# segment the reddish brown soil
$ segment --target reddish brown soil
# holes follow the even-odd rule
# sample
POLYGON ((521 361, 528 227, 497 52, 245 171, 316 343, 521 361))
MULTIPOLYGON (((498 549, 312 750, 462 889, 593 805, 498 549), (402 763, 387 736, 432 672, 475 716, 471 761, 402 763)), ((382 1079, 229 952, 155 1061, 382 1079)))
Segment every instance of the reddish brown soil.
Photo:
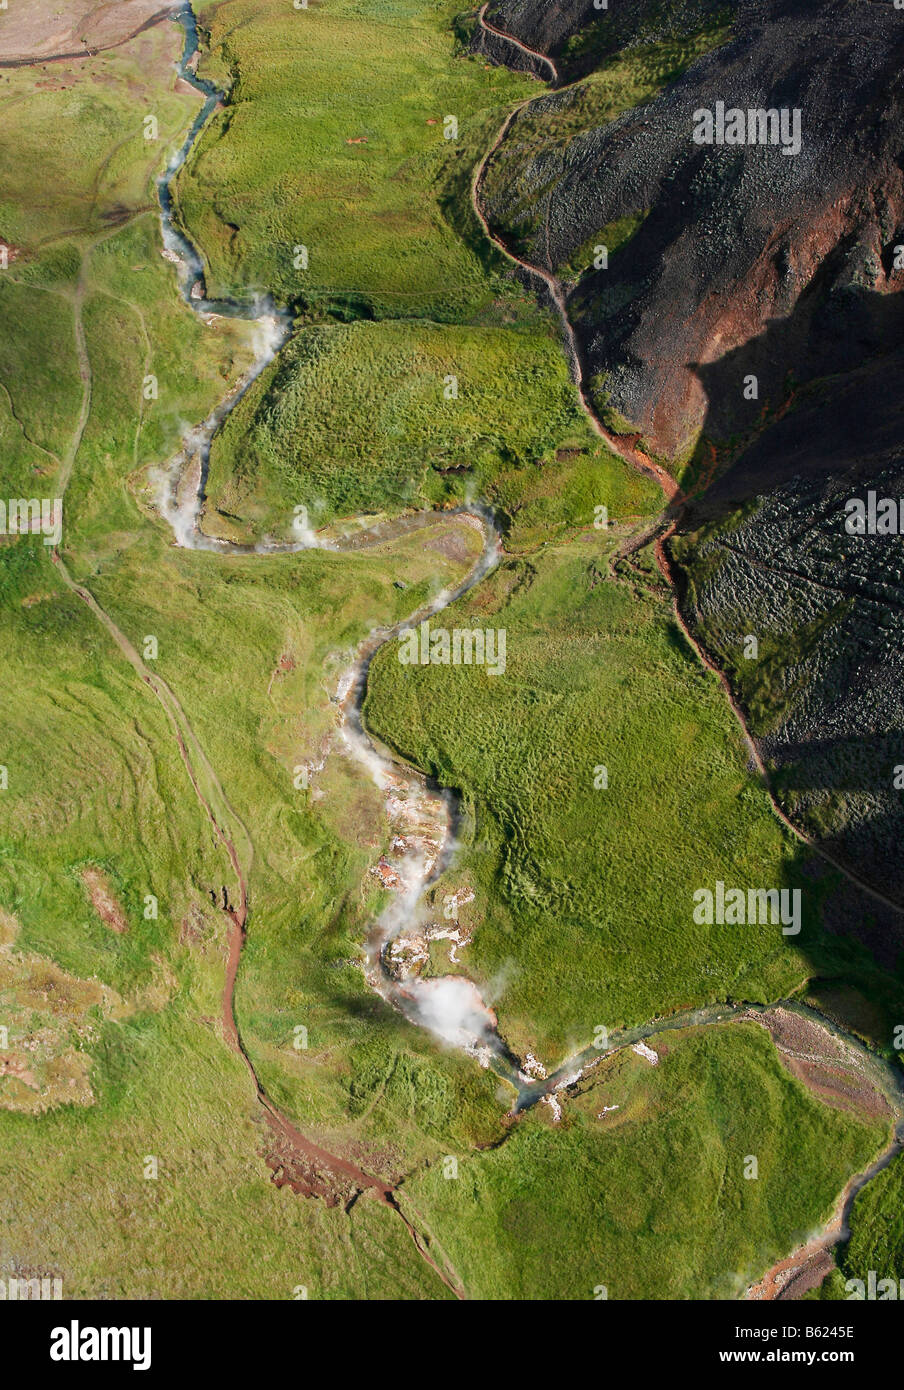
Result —
POLYGON ((90 0, 24 0, 16 0, 4 14, 0 30, 0 67, 20 66, 82 57, 119 46, 149 27, 166 19, 174 7, 173 0, 106 0, 105 4, 90 0))
POLYGON ((867 1120, 888 1119, 892 1112, 887 1100, 866 1074, 856 1053, 811 1020, 778 1007, 761 1014, 751 1014, 750 1018, 765 1028, 772 1038, 784 1066, 825 1104, 853 1112, 867 1120))
POLYGON ((83 883, 88 892, 93 907, 105 925, 118 934, 125 934, 128 930, 128 922, 120 905, 116 899, 105 876, 96 868, 85 868, 81 875, 83 883))
POLYGON ((284 653, 280 656, 276 666, 271 675, 267 691, 268 696, 270 695, 274 681, 279 674, 285 674, 293 672, 296 667, 296 663, 293 657, 289 654, 284 653))
POLYGON ((809 1290, 820 1285, 835 1266, 831 1240, 827 1244, 817 1241, 801 1249, 774 1266, 750 1292, 748 1298, 757 1301, 792 1301, 801 1297, 809 1290))

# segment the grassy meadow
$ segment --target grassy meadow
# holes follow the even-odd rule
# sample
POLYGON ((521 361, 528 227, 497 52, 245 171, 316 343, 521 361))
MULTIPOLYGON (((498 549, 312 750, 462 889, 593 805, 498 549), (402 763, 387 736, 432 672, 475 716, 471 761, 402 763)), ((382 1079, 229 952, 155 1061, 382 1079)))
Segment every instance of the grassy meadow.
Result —
POLYGON ((904 1183, 904 1160, 900 1155, 855 1198, 850 1220, 851 1236, 840 1252, 838 1263, 845 1279, 860 1279, 867 1282, 870 1271, 875 1271, 877 1279, 904 1280, 904 1203, 901 1196, 904 1183))
POLYGON ((593 512, 587 485, 622 515, 657 511, 661 502, 655 489, 631 474, 600 445, 581 413, 559 343, 548 331, 380 322, 303 328, 227 421, 213 448, 208 488, 209 504, 220 512, 215 529, 229 528, 234 536, 290 535, 294 504, 305 503, 314 527, 356 512, 372 513, 487 498, 512 517, 538 493, 547 493, 546 531, 558 524, 582 524, 593 512))
POLYGON ((534 82, 456 50, 451 25, 459 7, 451 0, 334 0, 298 11, 270 0, 229 0, 200 7, 200 22, 209 32, 210 55, 200 72, 230 89, 227 107, 212 120, 178 184, 179 211, 207 260, 211 286, 218 292, 253 286, 271 290, 277 298, 383 316, 463 321, 492 311, 494 300, 521 293, 494 271, 506 263, 483 242, 468 202, 469 173, 498 128, 508 105, 536 89, 534 82), (295 268, 297 246, 307 247, 307 268, 295 268), (447 115, 457 120, 457 137, 446 139, 447 115))
MULTIPOLYGON (((462 962, 493 996, 503 1034, 521 1050, 529 1046, 554 1059, 588 1046, 599 1023, 613 1030, 682 1007, 730 998, 768 1001, 793 990, 820 966, 832 974, 844 957, 844 944, 822 939, 818 906, 831 883, 814 878, 749 770, 739 730, 714 678, 703 671, 675 624, 662 584, 642 569, 610 571, 617 534, 587 531, 580 537, 505 563, 495 575, 442 616, 442 626, 506 629, 507 669, 496 677, 480 666, 402 665, 395 646, 382 649, 372 667, 365 712, 369 727, 411 761, 462 793, 469 817, 457 872, 470 878, 479 893, 479 926, 462 962), (695 924, 693 893, 720 880, 729 886, 800 889, 803 925, 799 936, 783 936, 780 927, 695 924), (608 785, 597 785, 603 767, 608 785)), ((846 967, 860 964, 853 948, 846 967)))
POLYGON ((628 1051, 605 1060, 579 1088, 579 1099, 567 1101, 561 1130, 553 1130, 538 1106, 492 1152, 462 1156, 455 1181, 433 1166, 405 1185, 405 1197, 431 1226, 442 1231, 444 1247, 473 1297, 536 1300, 729 1299, 742 1297, 748 1285, 828 1218, 847 1173, 864 1166, 885 1141, 884 1128, 822 1105, 783 1069, 765 1032, 752 1023, 671 1032, 648 1040, 660 1058, 656 1066, 628 1051), (750 1156, 757 1159, 757 1178, 744 1177, 750 1156))
MULTIPOLYGON (((355 644, 373 622, 401 616, 406 597, 390 583, 386 558, 309 565, 305 579, 252 566, 241 576, 226 563, 173 550, 167 528, 149 521, 142 492, 146 467, 175 451, 184 428, 204 416, 251 360, 251 331, 229 320, 207 330, 177 298, 173 270, 161 259, 153 177, 199 103, 174 85, 182 32, 167 24, 113 54, 44 72, 21 69, 0 85, 15 116, 20 180, 0 233, 16 252, 0 278, 3 495, 58 495, 67 476, 62 555, 140 650, 146 633, 160 639, 159 664, 218 757, 228 748, 222 778, 268 851, 253 863, 252 900, 272 930, 244 963, 251 985, 238 1013, 253 1042, 259 1013, 263 1044, 286 1074, 296 1116, 314 1129, 345 1121, 390 1068, 419 1075, 417 1106, 403 1090, 394 1115, 391 1086, 379 1122, 396 1137, 407 1123, 417 1150, 448 1114, 463 1143, 495 1131, 499 1111, 491 1088, 463 1059, 438 1057, 428 1042, 390 1017, 368 1029, 370 1000, 359 971, 345 960, 337 990, 336 942, 353 958, 364 907, 355 897, 368 861, 352 806, 321 818, 292 785, 292 768, 312 735, 304 719, 331 723, 323 651, 355 644), (309 657, 309 613, 316 614, 315 664, 268 698, 271 670, 287 646, 309 657), (299 1016, 311 1027, 311 1052, 300 1058, 289 1045, 299 1016), (160 113, 161 143, 145 143, 140 118, 148 108, 160 113), (45 219, 42 201, 52 187, 59 221, 45 219), (303 931, 312 937, 313 971, 304 966, 303 931), (81 154, 47 139, 56 126, 81 154), (145 400, 143 382, 155 375, 158 397, 145 400)), ((66 1296, 290 1298, 303 1283, 314 1297, 443 1296, 444 1288, 419 1257, 398 1218, 365 1197, 350 1218, 272 1187, 248 1075, 225 1046, 220 1023, 226 920, 209 901, 232 872, 192 791, 167 719, 89 611, 63 584, 41 540, 13 538, 0 545, 0 616, 10 689, 0 760, 8 780, 0 796, 0 999, 14 1065, 0 1077, 0 1126, 5 1205, 0 1251, 3 1274, 36 1268, 62 1274, 66 1296), (159 1180, 142 1176, 147 1154, 159 1161, 159 1180)), ((430 551, 397 557, 415 595, 442 581, 443 560, 430 551)), ((394 1172, 400 1145, 374 1162, 394 1172)))

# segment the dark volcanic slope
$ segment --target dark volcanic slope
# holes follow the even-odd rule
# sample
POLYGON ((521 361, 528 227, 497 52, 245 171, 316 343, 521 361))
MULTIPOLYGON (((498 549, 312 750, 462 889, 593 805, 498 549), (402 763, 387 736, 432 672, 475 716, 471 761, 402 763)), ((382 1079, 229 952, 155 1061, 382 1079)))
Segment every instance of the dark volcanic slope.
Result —
MULTIPOLYGON (((640 430, 653 452, 673 456, 685 447, 707 412, 707 400, 697 365, 711 363, 761 333, 772 317, 788 315, 834 251, 844 251, 836 267, 839 283, 857 282, 882 291, 904 283, 904 273, 892 271, 892 246, 904 237, 902 78, 904 16, 890 4, 852 0, 739 0, 731 42, 698 60, 686 74, 652 102, 605 126, 543 148, 524 140, 522 119, 515 120, 487 181, 487 210, 500 232, 517 234, 527 188, 542 188, 546 200, 545 221, 526 248, 527 258, 556 269, 612 221, 650 210, 637 234, 611 258, 609 270, 586 274, 570 300, 590 374, 604 374, 596 384, 597 396, 640 430), (777 146, 698 146, 692 141, 693 111, 721 101, 730 106, 800 108, 803 149, 791 158, 777 146)), ((562 46, 562 33, 587 7, 577 3, 548 10, 534 0, 510 0, 511 19, 527 42, 562 46), (533 31, 525 20, 532 8, 541 17, 533 31)), ((810 373, 794 352, 777 375, 810 373)), ((576 96, 562 92, 548 101, 571 102, 576 96)), ((731 388, 742 403, 740 378, 731 388)))
MULTIPOLYGON (((602 59, 634 45, 696 32, 716 15, 733 13, 737 0, 613 0, 608 10, 597 9, 592 0, 493 0, 488 8, 487 19, 491 25, 555 59, 563 81, 570 81, 585 74, 602 59)), ((508 54, 495 49, 504 63, 513 61, 510 48, 508 54)))
MULTIPOLYGON (((900 904, 904 902, 904 863, 897 851, 904 838, 904 580, 904 547, 899 536, 850 536, 844 531, 846 500, 866 496, 865 484, 829 476, 823 468, 778 485, 757 501, 756 508, 725 526, 710 527, 676 542, 691 582, 683 606, 703 643, 729 675, 772 775, 773 788, 789 816, 860 877, 900 904), (755 636, 758 648, 745 659, 745 637, 755 636)), ((883 496, 904 497, 904 466, 878 471, 869 482, 883 496)), ((799 424, 812 423, 808 411, 799 424)))
POLYGON ((791 342, 810 342, 812 360, 821 362, 827 373, 797 392, 787 412, 766 422, 703 495, 688 505, 675 549, 688 580, 682 607, 701 641, 729 676, 773 776, 773 786, 789 816, 863 879, 904 905, 904 864, 897 851, 904 838, 904 788, 894 770, 904 765, 904 542, 900 534, 847 534, 844 503, 874 490, 879 497, 904 498, 904 350, 904 297, 863 293, 849 286, 824 300, 819 293, 757 341, 704 371, 706 390, 718 402, 723 379, 770 357, 770 337, 780 339, 779 358, 791 342), (759 641, 755 659, 745 659, 743 648, 748 633, 759 641))
MULTIPOLYGON (((497 229, 528 259, 571 278, 586 261, 586 244, 614 224, 637 229, 610 257, 608 270, 583 273, 568 299, 599 408, 638 426, 652 450, 675 458, 703 431, 688 481, 698 480, 674 541, 686 620, 728 676, 771 773, 774 793, 794 822, 883 897, 904 905, 904 871, 898 853, 904 834, 904 754, 904 540, 899 534, 850 536, 844 528, 844 504, 854 496, 904 497, 904 90, 904 13, 879 0, 737 0, 730 41, 699 59, 655 99, 608 125, 585 120, 592 107, 585 83, 544 96, 514 121, 485 179, 485 204, 497 229), (726 105, 800 108, 803 145, 794 158, 773 147, 693 144, 693 111, 726 105), (744 399, 743 383, 756 376, 758 398, 744 399)), ((602 32, 582 1, 502 0, 489 11, 492 22, 571 65, 608 41, 602 32)), ((875 903, 867 911, 854 889, 836 929, 866 942, 892 968, 904 947, 904 915, 875 903)), ((637 44, 656 37, 646 20, 665 11, 655 0, 619 0, 619 45, 640 56, 637 44)))
MULTIPOLYGON (((588 24, 601 18, 601 12, 595 9, 593 0, 552 0, 548 3, 540 3, 536 0, 495 0, 488 8, 487 19, 497 28, 519 39, 522 43, 553 56, 560 52, 564 43, 588 24)), ((628 0, 630 8, 638 8, 633 0, 628 0)))

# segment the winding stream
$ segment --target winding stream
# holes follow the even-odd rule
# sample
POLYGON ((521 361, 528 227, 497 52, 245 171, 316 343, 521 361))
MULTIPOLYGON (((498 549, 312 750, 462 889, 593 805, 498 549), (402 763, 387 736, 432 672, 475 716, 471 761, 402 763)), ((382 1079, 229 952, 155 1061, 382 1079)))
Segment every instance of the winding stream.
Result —
POLYGON ((244 545, 206 536, 198 525, 203 505, 213 438, 229 415, 286 342, 293 329, 292 316, 264 296, 247 303, 206 298, 204 266, 200 255, 176 222, 172 185, 222 96, 214 86, 198 78, 192 69, 200 47, 196 20, 189 3, 173 14, 185 31, 185 44, 179 67, 180 76, 203 94, 205 101, 186 138, 158 182, 164 255, 176 267, 182 299, 207 323, 222 314, 256 324, 261 330, 260 348, 251 368, 208 418, 185 436, 183 449, 157 477, 159 506, 180 546, 232 555, 296 553, 313 547, 348 552, 384 545, 403 533, 453 517, 479 531, 482 541, 481 555, 458 586, 441 591, 426 605, 394 626, 372 631, 361 645, 351 666, 341 675, 335 698, 338 709, 338 733, 344 750, 385 795, 399 850, 392 862, 393 899, 371 928, 366 939, 365 976, 371 988, 411 1021, 490 1066, 520 1093, 527 1079, 497 1033, 495 1016, 483 1001, 476 986, 464 976, 398 980, 386 964, 392 941, 414 923, 424 891, 446 870, 454 853, 458 806, 452 792, 431 787, 422 775, 401 765, 371 739, 363 726, 362 709, 370 664, 376 652, 402 630, 442 611, 481 581, 500 560, 502 541, 491 512, 480 504, 442 513, 425 511, 347 535, 340 530, 304 534, 297 542, 244 545))
MULTIPOLYGON (((590 1046, 546 1076, 518 1062, 498 1034, 495 1015, 466 976, 398 978, 388 965, 392 944, 417 924, 424 892, 446 871, 455 852, 459 805, 451 792, 430 785, 425 777, 396 760, 367 734, 361 714, 370 664, 378 650, 406 628, 440 612, 480 582, 499 561, 503 545, 491 511, 474 505, 453 513, 420 512, 347 535, 340 529, 302 536, 297 543, 238 544, 206 536, 200 528, 213 437, 252 384, 276 356, 293 332, 293 316, 264 295, 248 302, 207 299, 203 260, 176 222, 172 186, 222 95, 193 71, 199 47, 196 19, 188 2, 172 14, 186 33, 179 74, 205 98, 182 146, 158 182, 164 255, 175 266, 182 298, 207 324, 220 315, 253 323, 261 335, 254 364, 205 421, 186 435, 183 449, 158 476, 159 506, 180 546, 232 555, 291 553, 317 547, 346 552, 383 545, 402 534, 453 517, 481 533, 481 554, 464 579, 398 624, 370 632, 338 683, 336 736, 345 751, 385 795, 398 851, 386 871, 395 880, 390 904, 368 930, 364 973, 372 990, 412 1022, 490 1067, 514 1089, 513 1115, 572 1086, 606 1056, 668 1030, 718 1024, 764 1011, 755 1006, 728 1003, 689 1010, 611 1035, 604 1050, 590 1046)), ((800 1005, 786 1003, 784 1007, 804 1014, 860 1052, 876 1084, 889 1101, 897 1121, 894 1140, 866 1172, 850 1180, 832 1222, 817 1239, 824 1248, 845 1237, 848 1212, 856 1194, 904 1148, 904 1091, 899 1073, 851 1037, 800 1005)), ((233 915, 236 925, 228 1002, 236 1044, 246 1057, 263 1103, 299 1144, 313 1148, 266 1099, 242 1046, 232 1015, 232 991, 244 930, 244 909, 233 915)), ((637 450, 622 443, 616 451, 641 470, 657 477, 672 502, 678 493, 672 480, 637 450)), ((510 123, 511 115, 494 147, 477 168, 472 187, 476 208, 488 235, 500 246, 480 210, 476 195, 486 163, 510 123)), ((524 266, 545 281, 569 331, 570 326, 553 277, 535 267, 524 266)), ((380 1187, 381 1196, 399 1211, 390 1188, 380 1187)), ((566 348, 576 358, 573 336, 566 332, 566 348)), ((421 1253, 435 1266, 405 1217, 421 1253)), ((595 418, 581 391, 582 402, 593 423, 595 418)), ((610 443, 609 433, 597 424, 597 431, 610 443)))

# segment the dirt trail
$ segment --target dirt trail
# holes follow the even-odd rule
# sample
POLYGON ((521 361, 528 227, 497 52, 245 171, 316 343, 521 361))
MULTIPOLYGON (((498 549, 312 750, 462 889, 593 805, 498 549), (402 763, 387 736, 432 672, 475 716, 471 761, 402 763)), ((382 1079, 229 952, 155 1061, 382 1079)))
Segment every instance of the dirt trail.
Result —
MULTIPOLYGON (((575 331, 568 314, 565 294, 562 284, 550 270, 530 263, 518 257, 492 229, 481 205, 480 188, 490 160, 498 150, 517 115, 537 98, 529 97, 515 106, 507 115, 492 145, 475 168, 471 184, 472 207, 485 234, 511 262, 542 282, 560 319, 565 347, 581 406, 591 427, 613 452, 635 469, 658 483, 670 505, 677 505, 684 499, 676 482, 664 468, 649 457, 631 437, 617 435, 605 427, 594 410, 586 394, 584 367, 575 331)), ((486 31, 506 40, 523 51, 534 53, 517 40, 488 24, 485 19, 486 4, 478 15, 478 21, 486 31)))
POLYGON ((424 1239, 400 1206, 396 1195, 397 1187, 367 1173, 349 1159, 338 1156, 317 1145, 303 1134, 273 1102, 262 1085, 242 1040, 234 1012, 235 985, 245 934, 246 907, 244 903, 240 908, 224 907, 232 922, 222 1004, 222 1021, 225 1034, 232 1048, 245 1063, 269 1129, 283 1149, 287 1146, 292 1156, 300 1156, 307 1161, 300 1169, 290 1161, 286 1163, 281 1153, 267 1158, 278 1186, 289 1185, 297 1193, 322 1198, 327 1205, 338 1205, 337 1190, 344 1178, 348 1195, 344 1208, 349 1211, 361 1193, 370 1191, 402 1219, 420 1255, 458 1299, 463 1300, 466 1295, 458 1280, 445 1272, 432 1257, 424 1239))
POLYGON ((904 911, 902 905, 884 894, 846 865, 794 823, 784 810, 772 791, 769 773, 755 740, 747 725, 745 716, 733 692, 727 676, 708 654, 693 634, 682 613, 678 599, 678 590, 673 568, 667 554, 666 545, 676 531, 676 520, 655 539, 654 548, 658 567, 670 586, 673 598, 673 614, 676 622, 701 664, 718 679, 728 703, 739 725, 753 764, 767 792, 775 815, 797 840, 875 900, 897 913, 904 911))
POLYGON ((83 309, 86 292, 86 276, 87 262, 94 245, 82 254, 77 286, 72 299, 76 350, 79 374, 83 389, 82 402, 71 440, 64 455, 59 480, 60 496, 65 493, 90 414, 92 395, 92 378, 83 321, 83 309))
MULTIPOLYGON (((322 1197, 328 1205, 337 1205, 343 1193, 347 1211, 362 1192, 371 1191, 403 1220, 421 1256, 458 1299, 466 1297, 459 1281, 439 1267, 427 1248, 427 1244, 398 1203, 396 1187, 369 1174, 348 1159, 332 1154, 306 1137, 271 1100, 259 1078, 242 1039, 235 1013, 235 987, 248 916, 247 878, 227 826, 230 820, 241 827, 250 852, 252 843, 242 822, 233 810, 175 694, 165 680, 150 671, 131 642, 88 590, 73 579, 56 549, 51 557, 64 583, 100 621, 133 668, 162 704, 169 720, 193 790, 230 861, 237 885, 237 903, 232 903, 224 886, 222 908, 230 922, 227 958, 222 999, 222 1025, 226 1041, 245 1064, 269 1129, 306 1178, 291 1180, 295 1190, 322 1197), (203 773, 199 774, 191 759, 190 746, 201 761, 203 773), (202 778, 208 782, 208 796, 201 787, 202 778), (211 803, 218 802, 218 812, 211 803)), ((283 1162, 270 1163, 278 1171, 287 1165, 283 1162)))
POLYGON ((549 56, 538 50, 532 48, 516 38, 493 26, 486 18, 486 12, 489 6, 489 0, 479 10, 478 21, 480 25, 485 31, 494 35, 509 43, 528 56, 538 59, 547 66, 550 72, 552 82, 558 85, 559 77, 557 68, 554 62, 549 56))
MULTIPOLYGON (((224 886, 222 908, 230 923, 222 1005, 222 1026, 227 1043, 245 1064, 265 1120, 280 1150, 270 1164, 292 1189, 318 1195, 335 1205, 344 1191, 348 1211, 361 1193, 370 1191, 402 1219, 421 1257, 459 1300, 466 1296, 460 1281, 451 1269, 443 1270, 429 1252, 428 1243, 398 1204, 398 1187, 369 1174, 351 1160, 328 1152, 306 1137, 267 1095, 244 1044, 235 1014, 235 986, 248 920, 248 878, 253 858, 252 837, 230 803, 181 704, 169 684, 153 672, 88 589, 73 579, 56 549, 51 556, 63 582, 101 622, 132 667, 162 705, 170 723, 193 790, 229 860, 236 881, 236 901, 232 903, 224 886)), ((507 258, 543 283, 559 315, 581 405, 594 431, 621 459, 658 482, 671 506, 680 505, 683 496, 672 477, 631 441, 611 433, 601 423, 585 395, 583 366, 560 281, 549 271, 518 259, 491 230, 479 204, 480 183, 490 158, 499 147, 516 115, 532 98, 510 111, 492 146, 475 170, 471 188, 473 207, 486 234, 507 258)), ((75 298, 76 343, 83 396, 79 417, 63 462, 61 494, 68 483, 91 410, 92 377, 81 315, 84 286, 81 276, 75 298)), ((765 769, 726 680, 694 640, 677 608, 676 619, 702 663, 719 677, 747 741, 753 761, 765 778, 765 769)), ((852 1199, 877 1168, 852 1179, 840 1200, 836 1221, 841 1231, 852 1199)), ((485 30, 546 61, 555 81, 558 76, 554 63, 485 22, 485 5, 478 18, 485 30)), ((663 545, 674 531, 674 522, 656 542, 657 559, 672 590, 676 592, 663 545)), ((819 1252, 839 1240, 834 1222, 803 1251, 819 1252)), ((804 1255, 800 1251, 775 1267, 762 1282, 773 1288, 780 1272, 804 1255)), ((793 832, 804 839, 773 800, 777 813, 793 832)), ((141 27, 146 28, 171 13, 165 10, 141 27)))
MULTIPOLYGON (((240 825, 251 848, 250 837, 228 801, 179 702, 167 682, 150 671, 130 641, 90 593, 73 579, 56 549, 51 556, 65 585, 83 601, 112 637, 116 645, 163 706, 172 727, 192 788, 216 835, 226 851, 236 879, 238 899, 233 905, 224 886, 222 909, 230 920, 227 958, 222 999, 222 1026, 227 1043, 245 1063, 268 1127, 306 1178, 290 1180, 295 1190, 322 1197, 328 1205, 337 1205, 343 1192, 347 1211, 362 1192, 371 1191, 403 1220, 422 1258, 459 1300, 466 1297, 459 1281, 439 1267, 427 1248, 427 1244, 398 1203, 395 1187, 369 1174, 348 1159, 332 1154, 306 1137, 271 1100, 261 1082, 243 1042, 235 1014, 235 987, 248 916, 247 880, 233 840, 226 826, 230 818, 240 825), (189 750, 190 745, 201 761, 214 796, 206 796, 189 750), (219 816, 211 803, 214 798, 220 804, 219 816)), ((285 1162, 270 1162, 277 1172, 286 1167, 285 1162)))

